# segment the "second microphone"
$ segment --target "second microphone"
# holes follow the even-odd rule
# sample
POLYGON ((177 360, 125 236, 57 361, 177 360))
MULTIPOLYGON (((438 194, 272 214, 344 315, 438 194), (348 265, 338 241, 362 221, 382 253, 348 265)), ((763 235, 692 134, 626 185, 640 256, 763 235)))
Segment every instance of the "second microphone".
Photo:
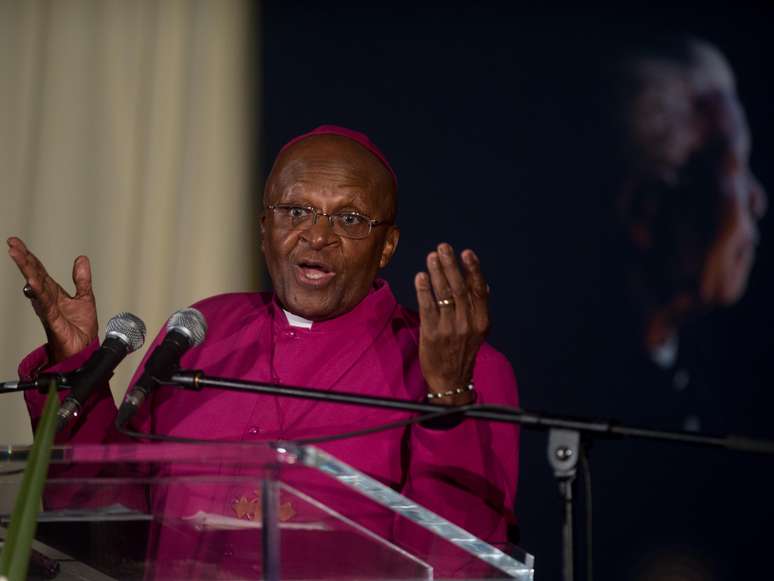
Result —
POLYGON ((188 350, 201 344, 205 338, 207 327, 205 319, 201 312, 194 308, 186 308, 176 312, 171 316, 167 325, 167 334, 161 343, 157 345, 147 360, 142 374, 127 395, 118 411, 116 422, 117 426, 124 426, 142 405, 145 399, 157 385, 167 379, 178 369, 180 360, 188 350))

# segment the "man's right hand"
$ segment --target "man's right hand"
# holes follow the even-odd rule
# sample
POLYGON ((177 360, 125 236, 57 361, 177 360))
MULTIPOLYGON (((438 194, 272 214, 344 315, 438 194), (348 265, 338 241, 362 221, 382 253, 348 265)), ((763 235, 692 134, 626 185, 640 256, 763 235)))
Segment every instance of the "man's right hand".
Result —
POLYGON ((22 240, 13 236, 7 240, 9 248, 9 255, 16 264, 32 291, 31 303, 42 323, 47 335, 49 364, 54 364, 78 353, 88 346, 98 335, 98 324, 95 300, 92 288, 92 279, 89 259, 85 256, 79 256, 74 260, 72 277, 75 287, 75 295, 71 296, 48 274, 45 268, 35 255, 30 252, 22 240))

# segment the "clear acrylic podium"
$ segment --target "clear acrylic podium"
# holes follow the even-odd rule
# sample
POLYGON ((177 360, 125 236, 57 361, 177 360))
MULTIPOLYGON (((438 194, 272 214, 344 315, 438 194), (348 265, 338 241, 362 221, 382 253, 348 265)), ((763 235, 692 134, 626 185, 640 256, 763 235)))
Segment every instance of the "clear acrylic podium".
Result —
MULTIPOLYGON (((276 443, 246 444, 161 444, 74 445, 55 448, 39 521, 30 573, 30 579, 186 579, 283 579, 306 580, 533 579, 534 558, 515 547, 494 547, 315 447, 276 443)), ((5 446, 0 452, 0 539, 4 533, 29 449, 5 446)))

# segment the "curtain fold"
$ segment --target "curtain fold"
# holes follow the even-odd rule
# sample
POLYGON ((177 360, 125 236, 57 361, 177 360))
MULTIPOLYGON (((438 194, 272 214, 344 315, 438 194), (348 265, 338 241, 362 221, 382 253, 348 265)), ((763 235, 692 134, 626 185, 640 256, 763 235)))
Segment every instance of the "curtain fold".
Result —
MULTIPOLYGON (((258 126, 254 45, 255 8, 245 0, 105 0, 0 0, 0 228, 4 237, 20 235, 67 291, 72 291, 71 264, 76 255, 87 254, 92 262, 101 333, 107 320, 119 311, 131 311, 146 321, 150 340, 172 312, 213 293, 254 289, 258 280, 258 193, 254 191, 254 134, 258 126)), ((40 324, 21 293, 24 282, 9 257, 0 262, 0 379, 12 379, 20 358, 45 339, 40 324)), ((0 400, 0 442, 26 443, 32 439, 21 396, 3 395, 0 400)), ((135 353, 122 364, 112 382, 115 397, 121 397, 140 356, 135 353)))

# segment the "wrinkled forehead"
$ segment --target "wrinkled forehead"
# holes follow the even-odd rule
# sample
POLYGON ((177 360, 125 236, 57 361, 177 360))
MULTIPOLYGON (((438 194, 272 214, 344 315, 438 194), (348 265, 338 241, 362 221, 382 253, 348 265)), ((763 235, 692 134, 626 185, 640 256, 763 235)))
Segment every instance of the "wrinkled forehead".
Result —
POLYGON ((323 135, 306 138, 282 151, 276 160, 267 180, 265 191, 265 202, 270 203, 290 194, 339 193, 349 193, 359 196, 376 210, 389 211, 394 204, 394 192, 392 176, 379 160, 361 146, 351 140, 338 136, 323 135))
POLYGON ((276 164, 272 172, 272 177, 278 187, 284 188, 291 187, 296 184, 305 184, 310 187, 318 186, 320 188, 343 187, 372 188, 377 187, 379 180, 377 175, 369 168, 355 159, 315 152, 287 157, 276 164))

